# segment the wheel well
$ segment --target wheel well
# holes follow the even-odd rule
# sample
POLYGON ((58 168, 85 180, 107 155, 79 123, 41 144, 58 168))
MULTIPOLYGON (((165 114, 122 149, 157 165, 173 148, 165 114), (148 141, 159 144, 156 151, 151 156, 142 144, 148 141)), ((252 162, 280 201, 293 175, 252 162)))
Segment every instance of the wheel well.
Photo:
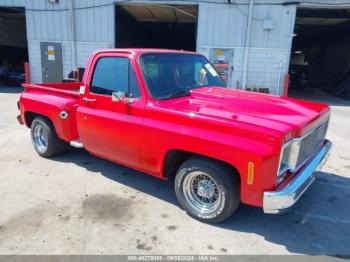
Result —
POLYGON ((190 152, 188 152, 180 150, 170 150, 166 155, 163 166, 163 176, 169 178, 169 179, 174 177, 180 165, 188 159, 194 157, 199 157, 203 159, 207 159, 218 162, 219 163, 226 166, 232 170, 232 173, 236 173, 239 179, 240 179, 240 175, 237 169, 237 168, 226 162, 210 157, 190 152))
POLYGON ((27 127, 29 127, 30 129, 32 121, 37 117, 39 117, 39 116, 46 119, 52 124, 53 124, 51 120, 51 119, 44 115, 28 111, 26 112, 25 113, 25 120, 27 127))

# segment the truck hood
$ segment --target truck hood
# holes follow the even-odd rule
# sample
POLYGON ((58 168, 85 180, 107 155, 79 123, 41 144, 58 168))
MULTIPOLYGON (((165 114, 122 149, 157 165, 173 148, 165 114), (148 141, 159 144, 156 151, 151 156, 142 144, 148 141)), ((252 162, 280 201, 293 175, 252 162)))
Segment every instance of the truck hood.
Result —
POLYGON ((271 95, 237 90, 217 87, 205 87, 192 90, 191 96, 161 101, 158 105, 171 109, 183 111, 209 117, 243 122, 249 124, 264 127, 285 133, 292 131, 294 136, 299 135, 319 120, 321 116, 329 111, 329 105, 290 98, 283 98, 271 95))

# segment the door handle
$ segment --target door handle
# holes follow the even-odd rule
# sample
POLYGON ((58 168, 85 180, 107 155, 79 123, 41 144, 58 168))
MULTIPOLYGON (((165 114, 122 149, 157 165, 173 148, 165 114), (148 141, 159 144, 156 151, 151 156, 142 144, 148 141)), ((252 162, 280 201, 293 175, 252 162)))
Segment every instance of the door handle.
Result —
POLYGON ((87 103, 94 102, 97 100, 93 98, 90 98, 84 97, 82 100, 87 103))

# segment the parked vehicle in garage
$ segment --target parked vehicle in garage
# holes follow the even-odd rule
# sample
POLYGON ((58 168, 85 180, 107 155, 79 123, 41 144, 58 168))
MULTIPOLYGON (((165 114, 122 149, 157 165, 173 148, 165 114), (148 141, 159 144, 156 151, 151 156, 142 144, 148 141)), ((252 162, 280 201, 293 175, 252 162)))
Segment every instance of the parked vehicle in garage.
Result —
POLYGON ((1 83, 2 81, 5 85, 12 86, 21 86, 25 81, 25 74, 23 71, 14 69, 7 69, 9 70, 5 70, 1 73, 0 77, 1 83))
POLYGON ((263 208, 266 213, 279 213, 286 210, 295 203, 315 179, 314 171, 322 166, 327 158, 332 143, 325 139, 330 115, 329 105, 225 88, 224 82, 204 56, 192 52, 145 49, 115 49, 95 52, 88 62, 82 82, 38 84, 24 84, 25 92, 21 94, 18 105, 21 113, 18 117, 19 122, 30 128, 33 145, 40 156, 49 158, 64 153, 68 146, 83 147, 92 154, 130 167, 165 180, 175 175, 175 191, 180 204, 190 215, 202 221, 214 223, 220 222, 231 216, 241 202, 263 208))

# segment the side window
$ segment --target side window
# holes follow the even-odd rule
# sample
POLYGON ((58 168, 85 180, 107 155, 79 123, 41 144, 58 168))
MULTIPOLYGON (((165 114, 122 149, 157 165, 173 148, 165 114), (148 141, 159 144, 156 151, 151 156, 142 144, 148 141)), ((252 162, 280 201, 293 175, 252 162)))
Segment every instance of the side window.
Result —
POLYGON ((125 93, 129 96, 134 97, 139 97, 140 95, 138 84, 134 73, 131 66, 128 58, 122 57, 106 57, 98 60, 97 64, 96 64, 92 81, 91 86, 91 92, 97 94, 110 95, 114 92, 120 91, 125 93))
POLYGON ((129 89, 128 94, 127 92, 128 97, 132 98, 136 98, 140 97, 140 91, 138 81, 137 81, 135 73, 131 64, 129 67, 129 89))

